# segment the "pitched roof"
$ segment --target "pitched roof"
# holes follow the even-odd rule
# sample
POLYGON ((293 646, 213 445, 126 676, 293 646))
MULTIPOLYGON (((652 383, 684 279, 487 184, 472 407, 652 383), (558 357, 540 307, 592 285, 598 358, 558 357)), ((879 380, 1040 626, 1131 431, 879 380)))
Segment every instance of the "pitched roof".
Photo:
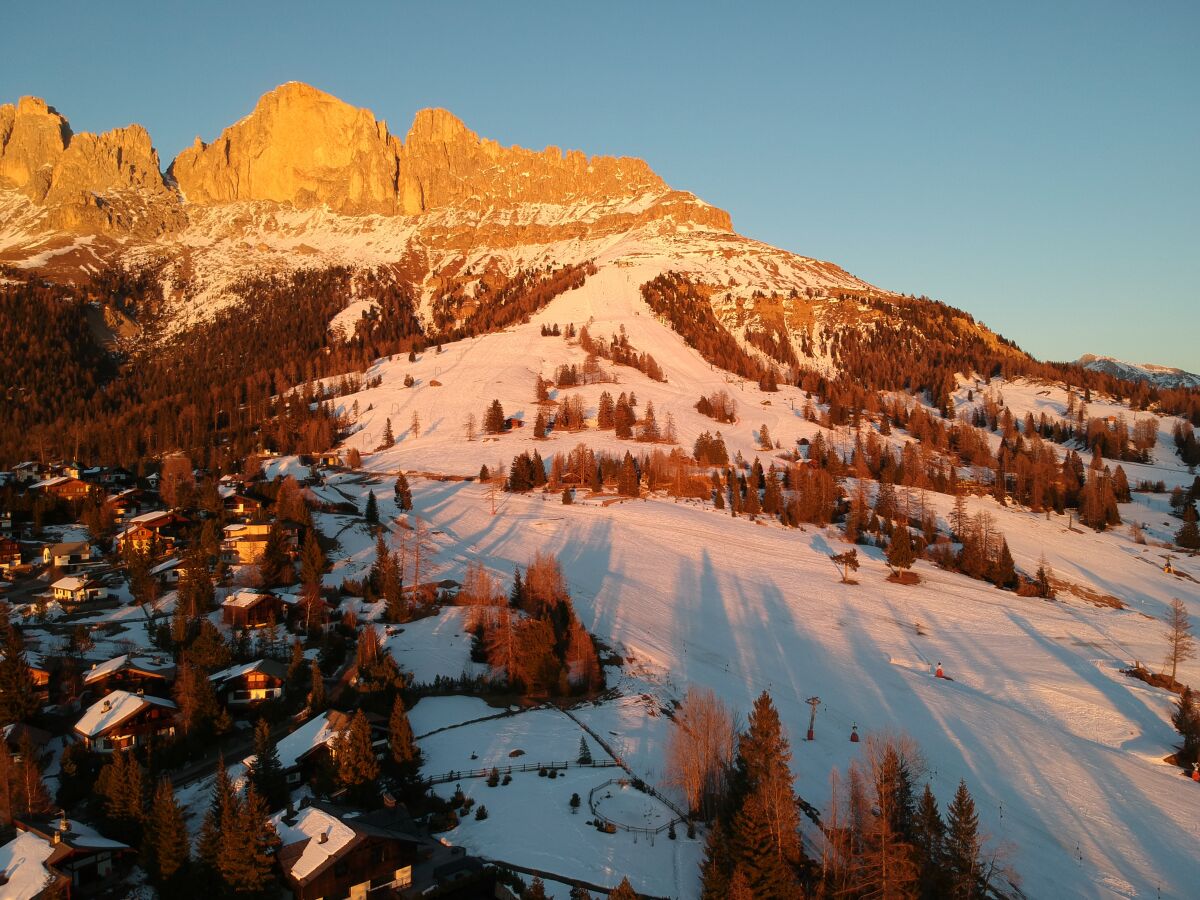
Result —
POLYGON ((271 598, 272 594, 248 588, 242 588, 229 595, 223 600, 221 605, 226 607, 247 608, 253 606, 262 601, 271 598))
POLYGON ((361 838, 354 829, 335 816, 314 806, 309 806, 299 811, 290 823, 282 812, 272 819, 282 843, 279 855, 280 863, 293 878, 302 883, 318 874, 324 867, 361 838))
MULTIPOLYGON (((335 711, 329 711, 313 718, 278 742, 276 748, 281 765, 285 769, 294 768, 304 758, 314 750, 331 742, 340 730, 347 726, 346 715, 335 711)), ((252 763, 254 756, 249 756, 244 761, 248 766, 252 763)))
POLYGON ((175 668, 173 664, 147 657, 134 657, 127 654, 123 654, 94 666, 84 676, 84 683, 89 684, 105 678, 124 670, 134 670, 150 675, 168 678, 173 674, 175 668))
POLYGON ((151 705, 155 705, 172 710, 177 708, 174 702, 161 698, 119 690, 111 693, 91 706, 76 724, 75 731, 88 737, 95 737, 129 719, 151 705))
POLYGON ((34 900, 49 884, 54 877, 45 864, 55 850, 50 841, 29 832, 21 832, 15 839, 0 847, 0 875, 4 878, 3 895, 6 900, 34 900))
POLYGON ((209 676, 210 680, 219 684, 255 671, 260 671, 268 675, 281 679, 287 676, 287 667, 275 659, 260 659, 248 663, 237 665, 215 673, 209 676))
POLYGON ((89 577, 80 575, 64 576, 51 585, 51 589, 58 589, 70 591, 75 591, 80 590, 93 583, 89 577))
POLYGON ((49 551, 52 557, 73 555, 79 553, 89 553, 91 545, 88 541, 76 541, 74 542, 65 542, 48 545, 46 549, 49 551))

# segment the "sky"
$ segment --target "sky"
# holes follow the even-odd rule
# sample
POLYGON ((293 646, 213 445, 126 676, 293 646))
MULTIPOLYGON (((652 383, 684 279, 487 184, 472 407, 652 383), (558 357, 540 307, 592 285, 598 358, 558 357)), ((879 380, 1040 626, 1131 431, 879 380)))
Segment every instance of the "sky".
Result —
POLYGON ((1200 4, 1193 2, 928 2, 594 3, 137 2, 28 4, 8 18, 0 68, 0 103, 40 95, 69 118, 75 131, 97 131, 138 121, 149 130, 165 165, 198 135, 207 141, 251 110, 260 94, 287 80, 304 81, 372 111, 402 136, 419 108, 446 106, 482 136, 537 149, 548 145, 643 158, 672 185, 730 211, 738 232, 797 253, 830 260, 878 286, 941 300, 963 309, 1042 359, 1066 360, 1087 352, 1200 370, 1200 4))

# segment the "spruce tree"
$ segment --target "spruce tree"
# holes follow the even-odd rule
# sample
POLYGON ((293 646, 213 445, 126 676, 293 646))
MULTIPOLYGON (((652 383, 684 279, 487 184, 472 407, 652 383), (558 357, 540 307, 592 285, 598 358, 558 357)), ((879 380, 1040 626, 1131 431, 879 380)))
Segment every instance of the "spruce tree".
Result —
POLYGON ((499 400, 494 399, 484 414, 483 425, 485 432, 489 434, 501 434, 505 429, 505 416, 503 408, 499 400))
POLYGON ((593 757, 585 737, 581 734, 580 741, 579 752, 577 758, 578 765, 591 765, 593 762, 593 757))
POLYGON ((370 726, 362 710, 357 710, 351 720, 348 727, 337 735, 334 742, 334 755, 337 771, 337 780, 339 785, 348 789, 352 797, 363 803, 368 801, 379 772, 379 767, 372 745, 370 726))
POLYGON ((621 881, 618 885, 609 895, 609 900, 639 900, 638 894, 633 889, 627 877, 623 877, 621 881))
POLYGON ((273 522, 270 528, 258 566, 263 586, 267 588, 292 584, 294 573, 283 532, 278 522, 273 522))
POLYGON ((1183 524, 1176 534, 1175 539, 1176 544, 1184 549, 1195 550, 1200 549, 1200 529, 1197 524, 1197 513, 1195 508, 1191 503, 1184 508, 1183 517, 1183 524))
POLYGON ((992 580, 996 586, 1005 589, 1015 589, 1017 585, 1017 578, 1015 564, 1006 540, 1002 536, 999 553, 993 568, 992 580))
POLYGON ((219 760, 212 791, 211 801, 202 823, 197 842, 197 857, 213 877, 219 876, 219 867, 222 848, 222 829, 230 824, 236 815, 236 807, 239 802, 222 755, 219 760))
POLYGON ((1171 721, 1184 741, 1175 757, 1178 764, 1188 767, 1200 760, 1200 704, 1197 704, 1194 692, 1189 687, 1185 687, 1178 701, 1171 721))
POLYGON ((978 817, 973 800, 964 781, 961 781, 947 814, 947 832, 945 842, 945 864, 949 887, 949 896, 957 900, 970 900, 982 896, 979 873, 979 861, 981 846, 978 830, 978 817))
POLYGON ((0 605, 0 628, 3 632, 4 647, 3 656, 0 660, 0 722, 7 724, 25 721, 37 711, 38 705, 36 685, 26 657, 23 642, 19 633, 9 620, 7 602, 0 605))
POLYGON ((275 742, 272 738, 269 726, 265 719, 259 719, 255 729, 254 740, 254 760, 248 768, 248 776, 252 784, 271 810, 282 808, 287 803, 289 792, 275 742))
POLYGON ((389 742, 393 761, 402 767, 412 767, 418 760, 419 751, 416 747, 412 729, 401 697, 398 694, 394 701, 389 722, 389 742))
POLYGON ((627 451, 622 462, 618 483, 618 495, 636 497, 640 494, 638 474, 631 454, 627 451))
POLYGON ((913 838, 918 878, 917 884, 920 897, 931 900, 945 896, 947 889, 944 864, 945 825, 941 817, 937 802, 927 782, 914 816, 913 838))
POLYGON ((379 516, 376 498, 373 491, 369 491, 367 497, 364 514, 364 518, 367 524, 373 527, 379 525, 379 516))
POLYGON ((549 900, 547 893, 546 895, 544 884, 540 877, 535 876, 529 886, 524 889, 520 895, 520 900, 549 900))
POLYGON ((251 784, 241 799, 227 811, 227 823, 222 826, 221 854, 217 866, 222 879, 230 890, 238 894, 265 894, 274 881, 273 865, 275 852, 280 844, 280 840, 270 820, 267 804, 251 784))
POLYGON ((324 679, 317 658, 311 661, 310 670, 310 690, 308 700, 308 706, 311 713, 315 714, 324 710, 326 706, 326 701, 324 679))
POLYGON ((315 529, 309 528, 306 534, 301 553, 301 583, 306 586, 314 586, 319 589, 322 582, 322 575, 326 566, 326 559, 315 536, 315 529))
POLYGON ((170 780, 162 777, 156 789, 147 823, 143 849, 144 866, 158 885, 164 886, 183 870, 190 858, 190 843, 183 811, 176 799, 170 780))
POLYGON ((410 488, 404 473, 399 472, 395 484, 395 500, 398 509, 402 511, 410 511, 412 508, 412 497, 410 488))
POLYGON ((887 562, 893 569, 902 571, 911 568, 915 559, 915 554, 912 544, 910 532, 906 524, 902 524, 894 530, 888 546, 887 555, 887 562))

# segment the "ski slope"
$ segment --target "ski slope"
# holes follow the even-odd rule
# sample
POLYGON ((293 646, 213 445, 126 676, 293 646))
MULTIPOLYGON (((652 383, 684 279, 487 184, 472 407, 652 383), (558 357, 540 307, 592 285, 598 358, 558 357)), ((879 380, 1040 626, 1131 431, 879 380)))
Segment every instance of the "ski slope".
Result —
MULTIPOLYGON (((694 684, 709 686, 743 714, 760 691, 770 690, 792 737, 797 793, 821 809, 828 807, 830 769, 845 767, 862 748, 847 739, 853 724, 864 734, 888 729, 908 732, 922 744, 934 793, 946 805, 961 777, 968 781, 993 848, 1004 852, 1028 897, 1190 897, 1200 882, 1200 789, 1161 759, 1175 748, 1171 695, 1118 673, 1137 659, 1156 667, 1163 657, 1160 617, 1175 595, 1200 619, 1198 582, 1164 573, 1154 545, 1137 545, 1123 528, 1099 534, 980 497, 970 507, 991 511, 1021 570, 1031 572, 1043 555, 1059 578, 1118 599, 1125 609, 1093 605, 1064 592, 1056 602, 1023 598, 918 562, 919 586, 889 584, 881 551, 860 548, 859 585, 842 585, 828 555, 847 548, 835 529, 786 530, 776 524, 732 518, 706 504, 656 497, 605 504, 583 499, 564 507, 556 494, 500 495, 495 516, 486 486, 410 475, 417 519, 429 522, 438 546, 438 577, 460 577, 467 562, 478 558, 505 580, 538 549, 557 554, 585 625, 629 660, 618 682, 623 699, 579 712, 643 778, 661 784, 668 721, 661 711, 694 684), (806 697, 821 697, 814 742, 802 742, 808 719, 806 697), (939 661, 953 682, 932 677, 939 661)), ((652 353, 669 378, 660 385, 627 368, 616 369, 621 384, 577 388, 592 416, 601 390, 637 392, 640 412, 652 400, 661 426, 670 411, 685 448, 703 431, 722 431, 731 454, 768 461, 771 453, 757 449, 762 423, 785 450, 821 429, 799 415, 806 397, 794 388, 767 395, 708 365, 645 307, 637 288, 662 270, 659 262, 605 266, 581 288, 558 298, 527 324, 425 353, 413 364, 401 358, 380 361, 367 377, 382 376, 381 385, 335 401, 348 416, 357 401, 359 430, 346 441, 364 452, 364 470, 379 476, 376 490, 385 522, 390 519, 391 472, 472 475, 534 447, 546 458, 579 442, 615 452, 648 448, 593 429, 534 442, 531 426, 495 438, 467 440, 463 423, 472 412, 478 421, 493 397, 532 426, 535 375, 584 358, 577 345, 539 335, 542 323, 587 323, 596 337, 624 328, 635 348, 652 353), (721 426, 692 409, 697 397, 724 387, 739 402, 739 422, 721 426), (394 447, 373 453, 388 417, 398 440, 394 447), (419 435, 408 429, 414 411, 421 422, 419 435)), ((1174 484, 1191 482, 1161 438, 1156 463, 1174 484)), ((1121 515, 1164 518, 1155 498, 1138 497, 1121 515)), ((1183 665, 1179 679, 1200 684, 1200 664, 1183 665)), ((944 523, 951 498, 926 494, 944 523)), ((575 844, 557 849, 565 866, 578 856, 575 844)), ((1200 564, 1183 559, 1184 575, 1200 576, 1200 564)), ((1005 386, 1006 400, 1018 412, 1017 390, 1005 386)))

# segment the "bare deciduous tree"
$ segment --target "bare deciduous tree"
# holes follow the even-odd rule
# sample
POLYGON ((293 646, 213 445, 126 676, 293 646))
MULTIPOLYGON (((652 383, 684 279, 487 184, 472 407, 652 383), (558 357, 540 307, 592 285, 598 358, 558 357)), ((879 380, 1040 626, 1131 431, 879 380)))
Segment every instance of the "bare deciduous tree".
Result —
POLYGON ((668 781, 683 791, 690 810, 708 819, 715 813, 717 804, 725 789, 726 781, 736 747, 738 730, 730 710, 710 689, 691 687, 675 714, 667 748, 668 781))
POLYGON ((1195 640, 1192 633, 1188 614, 1184 603, 1178 598, 1173 598, 1166 620, 1167 629, 1164 633, 1168 648, 1165 666, 1169 665, 1171 669, 1171 679, 1175 680, 1179 663, 1196 658, 1195 640))

